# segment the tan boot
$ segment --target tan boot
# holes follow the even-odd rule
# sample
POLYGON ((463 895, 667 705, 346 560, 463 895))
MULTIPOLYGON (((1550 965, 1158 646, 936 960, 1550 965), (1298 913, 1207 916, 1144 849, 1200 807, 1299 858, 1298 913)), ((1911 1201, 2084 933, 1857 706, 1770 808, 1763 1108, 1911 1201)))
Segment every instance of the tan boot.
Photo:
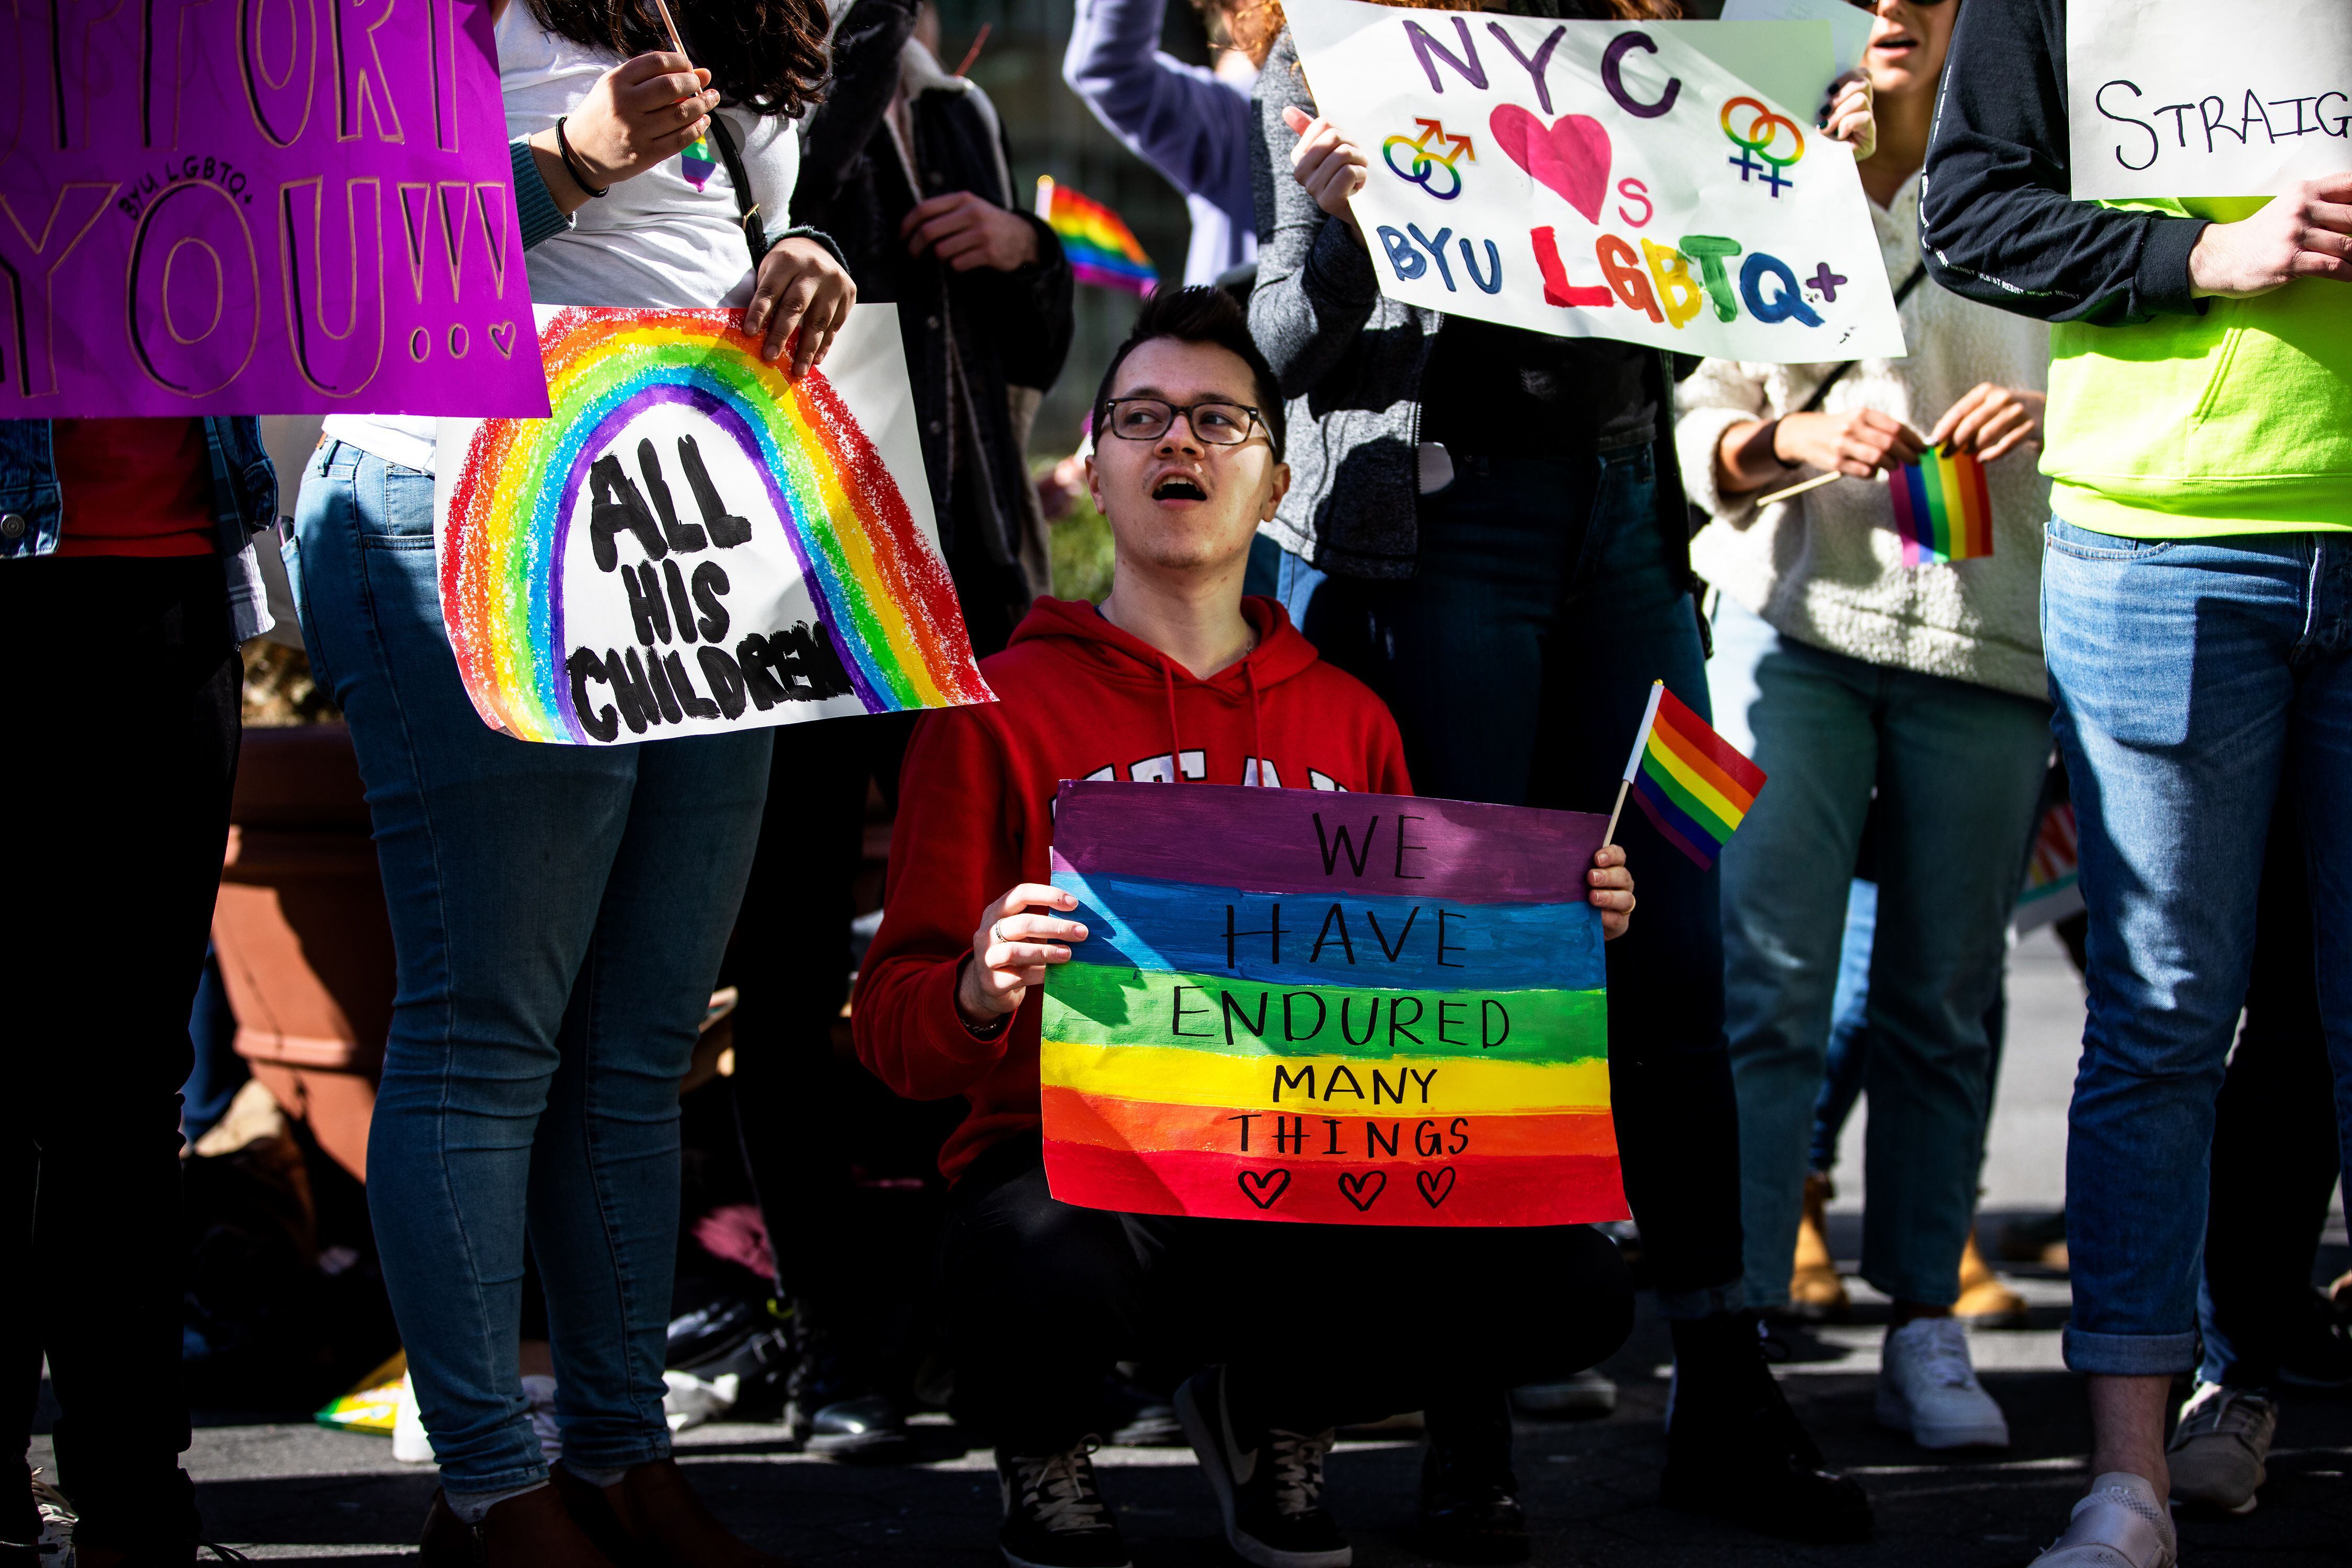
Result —
POLYGON ((1824 1172, 1809 1172, 1805 1181, 1803 1206, 1795 1249, 1790 1289, 1790 1315, 1810 1321, 1842 1321, 1849 1315, 1851 1303, 1826 1240, 1824 1208, 1834 1191, 1830 1176, 1824 1172))
POLYGON ((2027 1303, 2021 1296, 2003 1284, 1982 1258, 1972 1226, 1959 1266, 1958 1294, 1951 1314, 1978 1329, 2014 1329, 2028 1326, 2027 1303))

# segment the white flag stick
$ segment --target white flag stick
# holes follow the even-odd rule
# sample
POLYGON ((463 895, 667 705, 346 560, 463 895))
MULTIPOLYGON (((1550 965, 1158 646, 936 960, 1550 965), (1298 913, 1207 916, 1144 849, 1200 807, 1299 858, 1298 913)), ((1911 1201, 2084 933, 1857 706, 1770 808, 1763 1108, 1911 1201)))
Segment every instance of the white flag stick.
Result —
POLYGON ((1602 843, 1604 848, 1613 842, 1613 833, 1632 783, 1640 766, 1664 692, 1663 680, 1655 680, 1641 723, 1621 783, 1621 788, 1612 810, 1602 843))

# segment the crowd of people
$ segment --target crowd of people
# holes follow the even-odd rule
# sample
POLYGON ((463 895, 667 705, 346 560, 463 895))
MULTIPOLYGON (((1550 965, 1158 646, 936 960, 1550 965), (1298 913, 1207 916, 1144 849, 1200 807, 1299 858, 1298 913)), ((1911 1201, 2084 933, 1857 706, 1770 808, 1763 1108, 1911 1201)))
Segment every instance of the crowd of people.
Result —
MULTIPOLYGON (((349 414, 327 421, 284 543, 312 671, 346 718, 366 786, 399 968, 367 1163, 374 1236, 441 1484, 421 1533, 428 1565, 740 1568, 779 1563, 714 1517, 672 1458, 662 1366, 681 1210, 677 1090, 731 936, 740 995, 732 1094, 782 1279, 814 1322, 850 1336, 845 1152, 822 1135, 780 1139, 849 994, 857 1058, 899 1096, 969 1102, 939 1156, 950 1189, 937 1257, 957 1422, 994 1450, 1013 1568, 1124 1568, 1130 1553, 1091 1466, 1116 1366, 1160 1367, 1236 1554, 1261 1568, 1343 1568, 1352 1551, 1324 1495, 1335 1430, 1418 1410, 1428 1432, 1414 1538, 1446 1562, 1527 1555, 1510 1400, 1605 1407, 1634 1291, 1619 1240, 1590 1226, 1419 1230, 1254 1225, 1071 1207, 1049 1194, 1040 1141, 1039 986, 1090 934, 1048 877, 1056 784, 1084 777, 1370 791, 1605 811, 1655 679, 1769 776, 1714 869, 1633 814, 1584 872, 1607 942, 1610 1098, 1645 1281, 1675 1345, 1663 1500, 1779 1538, 1866 1539, 1869 1497, 1826 1463, 1771 1374, 1763 1320, 1790 1310, 1845 1111, 1869 1096, 1862 1277, 1892 1302, 1874 1412, 1927 1449, 2005 1447, 2008 1419, 1972 1372, 1960 1301, 2001 1037, 2006 942, 2037 823, 2063 789, 2079 830, 2089 1007, 2068 1142, 2069 1365, 2087 1377, 2094 1479, 2039 1568, 2172 1568, 2170 1503, 2252 1508, 2330 1187, 2352 1137, 2352 175, 2263 199, 2078 203, 2069 195, 2065 0, 1874 0, 1869 49, 1819 116, 1856 154, 1909 356, 1825 364, 1733 363, 1447 316, 1386 297, 1349 204, 1373 160, 1316 105, 1278 0, 1202 0, 1215 68, 1159 54, 1165 0, 1079 0, 1065 74, 1109 129, 1183 192, 1194 223, 1183 282, 1150 296, 1097 383, 1080 474, 1116 547, 1101 603, 1054 598, 1030 447, 1040 399, 1072 366, 1073 271, 1051 226, 1022 210, 996 107, 941 58, 928 0, 683 0, 664 16, 626 0, 491 0, 532 299, 544 304, 739 307, 767 358, 809 373, 858 300, 898 304, 940 545, 995 703, 603 747, 525 744, 484 726, 462 686, 436 597, 433 420, 349 414), (1936 451, 1986 465, 1997 537, 1989 558, 1908 564, 1883 483, 1778 493, 1810 474, 1871 478, 1936 451), (1302 1362, 1234 1278, 1356 1275, 1376 1253, 1391 1296, 1302 1362), (545 1291, 562 1459, 546 1463, 517 1359, 526 1267, 545 1291), (850 933, 870 791, 896 811, 880 928, 859 957, 850 933), (707 142, 722 168, 688 179, 679 153, 707 142)), ((44 1562, 26 1451, 45 1359, 83 1568, 191 1563, 204 1531, 181 1458, 178 1101, 238 751, 238 643, 264 626, 254 559, 280 508, 250 418, 0 422, 0 641, 28 673, 68 638, 90 650, 75 685, 20 676, 5 711, 35 784, 4 863, 31 921, 2 1008, 23 1074, 9 1108, 8 1451, 0 1565, 44 1562), (109 1050, 49 1049, 35 1029, 106 994, 109 1050)), ((1570 19, 1670 18, 1675 0, 1517 0, 1486 8, 1570 19)))

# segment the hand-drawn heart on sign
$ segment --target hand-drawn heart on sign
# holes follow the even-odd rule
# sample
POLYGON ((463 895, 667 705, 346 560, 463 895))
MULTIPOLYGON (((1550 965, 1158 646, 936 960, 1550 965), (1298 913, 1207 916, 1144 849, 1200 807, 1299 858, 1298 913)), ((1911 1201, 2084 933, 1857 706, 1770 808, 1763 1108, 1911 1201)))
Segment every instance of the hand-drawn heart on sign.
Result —
POLYGON ((1416 1183, 1424 1199, 1432 1209, 1438 1207, 1451 1192, 1456 1180, 1456 1173, 1454 1167, 1446 1166, 1434 1171, 1425 1170, 1416 1173, 1416 1183))
POLYGON ((1269 1208, 1290 1184, 1291 1173, 1286 1169, 1277 1168, 1265 1172, 1245 1169, 1236 1173, 1241 1190, 1260 1209, 1269 1208))
POLYGON ((1366 1173, 1341 1172, 1338 1177, 1338 1184, 1342 1194, 1359 1211, 1369 1211, 1388 1184, 1385 1171, 1374 1170, 1366 1173))
POLYGON ((1564 198, 1591 222, 1599 223, 1607 191, 1612 152, 1607 131, 1598 121, 1587 116, 1570 113, 1547 128, 1535 113, 1508 102, 1496 109, 1489 121, 1491 133, 1514 163, 1537 180, 1564 198))

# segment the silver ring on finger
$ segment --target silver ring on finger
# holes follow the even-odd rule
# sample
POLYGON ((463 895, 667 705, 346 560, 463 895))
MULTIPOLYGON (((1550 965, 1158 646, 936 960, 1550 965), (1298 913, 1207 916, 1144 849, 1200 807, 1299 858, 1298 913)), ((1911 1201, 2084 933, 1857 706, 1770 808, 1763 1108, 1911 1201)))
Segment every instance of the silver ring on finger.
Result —
POLYGON ((991 931, 991 938, 992 942, 1000 945, 1005 942, 1001 928, 1001 920, 992 923, 991 931))

